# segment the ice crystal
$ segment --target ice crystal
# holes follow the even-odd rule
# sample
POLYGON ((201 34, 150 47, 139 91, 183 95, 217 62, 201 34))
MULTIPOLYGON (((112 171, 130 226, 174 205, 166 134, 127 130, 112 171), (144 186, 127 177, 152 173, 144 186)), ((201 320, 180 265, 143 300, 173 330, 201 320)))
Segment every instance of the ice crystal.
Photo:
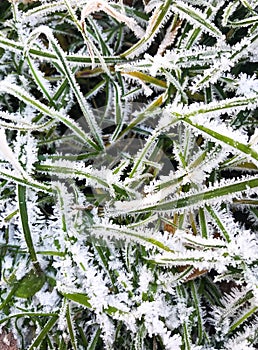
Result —
POLYGON ((243 95, 247 97, 252 97, 257 96, 258 92, 258 79, 255 79, 255 78, 254 74, 252 77, 246 76, 248 75, 244 73, 240 75, 240 78, 238 84, 238 88, 236 93, 239 95, 243 95))

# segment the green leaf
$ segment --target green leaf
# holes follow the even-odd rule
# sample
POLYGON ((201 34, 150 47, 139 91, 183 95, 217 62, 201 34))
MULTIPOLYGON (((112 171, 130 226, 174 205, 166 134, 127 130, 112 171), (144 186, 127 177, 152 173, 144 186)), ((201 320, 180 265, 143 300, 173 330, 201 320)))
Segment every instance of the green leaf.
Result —
POLYGON ((211 216, 215 222, 217 226, 220 230, 227 242, 230 242, 230 235, 225 227, 222 222, 219 216, 211 206, 207 205, 205 207, 208 212, 211 216))
POLYGON ((246 18, 242 20, 234 21, 228 21, 228 25, 229 24, 233 27, 243 27, 253 25, 258 23, 258 16, 251 16, 253 17, 246 18))
POLYGON ((191 125, 191 126, 207 135, 211 136, 214 139, 218 142, 222 144, 230 146, 238 152, 249 156, 253 158, 253 159, 258 165, 258 154, 255 149, 254 149, 248 145, 245 144, 235 140, 214 130, 200 124, 192 122, 189 118, 185 118, 183 121, 187 124, 191 125))
POLYGON ((50 194, 53 192, 52 188, 49 186, 34 180, 35 179, 29 178, 31 179, 26 179, 13 175, 13 172, 9 172, 8 170, 0 169, 0 174, 1 178, 7 179, 7 180, 15 183, 21 185, 35 189, 35 190, 44 192, 50 194))
POLYGON ((66 313, 66 317, 68 329, 70 337, 71 344, 74 350, 77 350, 77 343, 76 336, 74 328, 73 321, 71 317, 70 308, 69 304, 68 304, 66 313))
MULTIPOLYGON (((24 51, 24 44, 16 41, 5 38, 0 31, 0 47, 6 50, 16 53, 22 54, 24 51)), ((28 52, 36 59, 42 59, 47 60, 51 62, 58 62, 58 56, 54 53, 47 50, 42 50, 34 48, 29 48, 28 52)), ((76 66, 78 65, 83 66, 92 66, 92 58, 86 55, 72 54, 68 54, 66 57, 67 61, 76 66)), ((131 61, 124 59, 119 56, 104 56, 103 59, 106 64, 126 63, 131 61)), ((95 57, 95 62, 100 63, 99 57, 95 57)))
POLYGON ((202 315, 201 302, 200 302, 198 293, 195 281, 189 281, 191 292, 191 293, 195 307, 194 313, 195 312, 197 316, 197 320, 198 338, 198 344, 202 344, 202 340, 204 335, 204 331, 203 326, 204 324, 202 315))
POLYGON ((93 235, 99 235, 103 236, 104 239, 111 236, 118 240, 125 239, 130 239, 136 243, 141 242, 143 243, 141 244, 146 244, 146 243, 155 248, 158 248, 163 251, 169 252, 173 252, 173 250, 162 242, 157 239, 154 238, 138 231, 131 229, 122 226, 120 227, 116 225, 108 225, 104 226, 98 225, 91 225, 93 226, 87 228, 92 232, 93 235))

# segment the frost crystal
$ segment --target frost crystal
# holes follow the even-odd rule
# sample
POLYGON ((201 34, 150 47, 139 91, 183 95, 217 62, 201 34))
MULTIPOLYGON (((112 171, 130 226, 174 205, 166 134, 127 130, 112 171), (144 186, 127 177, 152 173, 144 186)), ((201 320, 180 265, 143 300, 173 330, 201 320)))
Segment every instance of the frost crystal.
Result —
POLYGON ((236 92, 238 95, 242 95, 248 97, 253 97, 257 96, 258 92, 258 79, 255 79, 255 75, 254 75, 251 77, 244 73, 243 72, 240 76, 240 78, 238 84, 238 88, 236 92))

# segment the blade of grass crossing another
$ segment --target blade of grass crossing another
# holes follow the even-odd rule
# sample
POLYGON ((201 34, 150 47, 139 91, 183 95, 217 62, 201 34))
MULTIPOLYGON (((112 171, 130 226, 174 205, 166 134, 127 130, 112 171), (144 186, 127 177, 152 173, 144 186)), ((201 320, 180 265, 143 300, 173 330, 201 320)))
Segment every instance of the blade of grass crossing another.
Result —
POLYGON ((20 100, 31 106, 40 112, 53 118, 57 119, 66 125, 81 141, 86 142, 95 149, 99 150, 99 146, 92 140, 89 137, 79 125, 68 116, 61 113, 37 100, 26 92, 25 90, 18 86, 5 81, 0 85, 0 92, 4 92, 12 95, 16 97, 20 100))
POLYGON ((162 4, 161 4, 159 8, 156 9, 151 21, 150 21, 145 34, 138 42, 125 52, 121 54, 121 57, 132 57, 139 53, 140 52, 145 50, 146 45, 150 44, 158 32, 159 29, 164 22, 168 16, 169 9, 173 1, 171 0, 167 0, 162 4))
POLYGON ((39 347, 45 338, 49 333, 50 331, 53 327, 57 321, 58 320, 58 316, 53 316, 53 317, 49 319, 49 320, 41 331, 33 341, 28 350, 39 349, 39 347))
POLYGON ((204 14, 198 11, 193 7, 184 3, 181 1, 175 1, 177 2, 173 2, 172 6, 175 12, 178 12, 183 17, 184 17, 191 22, 200 27, 205 31, 209 33, 215 37, 221 40, 223 36, 219 29, 209 21, 208 18, 205 18, 204 14))
POLYGON ((232 183, 226 184, 222 186, 218 187, 204 189, 204 190, 197 193, 186 195, 180 198, 170 200, 165 202, 147 205, 142 204, 138 201, 124 202, 117 202, 115 209, 111 209, 109 213, 116 216, 120 215, 123 213, 141 213, 153 211, 158 212, 163 212, 167 211, 169 212, 173 212, 189 208, 191 206, 195 206, 207 204, 212 203, 215 199, 218 203, 226 199, 233 198, 244 191, 252 189, 258 188, 258 181, 257 177, 252 177, 254 178, 239 179, 232 183))
POLYGON ((65 76, 69 83, 71 88, 73 91, 79 104, 83 114, 86 120, 93 137, 96 141, 99 149, 104 149, 103 141, 101 136, 101 132, 96 122, 94 115, 91 110, 81 91, 79 86, 76 81, 73 73, 69 66, 67 59, 66 61, 66 56, 60 45, 59 45, 57 41, 54 37, 52 32, 47 26, 41 26, 32 32, 32 33, 27 43, 27 47, 25 52, 28 51, 30 47, 35 39, 36 35, 44 34, 48 39, 54 52, 55 52, 58 58, 65 76))

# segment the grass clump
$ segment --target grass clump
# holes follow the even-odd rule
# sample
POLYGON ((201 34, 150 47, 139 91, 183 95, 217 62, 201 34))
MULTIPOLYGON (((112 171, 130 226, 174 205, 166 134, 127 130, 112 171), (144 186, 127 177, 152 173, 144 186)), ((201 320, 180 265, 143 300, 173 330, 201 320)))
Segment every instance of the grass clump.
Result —
POLYGON ((123 2, 71 0, 13 1, 0 2, 0 152, 0 255, 1 287, 0 306, 2 333, 11 332, 17 340, 18 349, 110 349, 141 350, 253 349, 257 348, 258 268, 257 239, 258 138, 256 129, 258 97, 257 62, 258 22, 256 1, 148 1, 128 0, 123 2))

